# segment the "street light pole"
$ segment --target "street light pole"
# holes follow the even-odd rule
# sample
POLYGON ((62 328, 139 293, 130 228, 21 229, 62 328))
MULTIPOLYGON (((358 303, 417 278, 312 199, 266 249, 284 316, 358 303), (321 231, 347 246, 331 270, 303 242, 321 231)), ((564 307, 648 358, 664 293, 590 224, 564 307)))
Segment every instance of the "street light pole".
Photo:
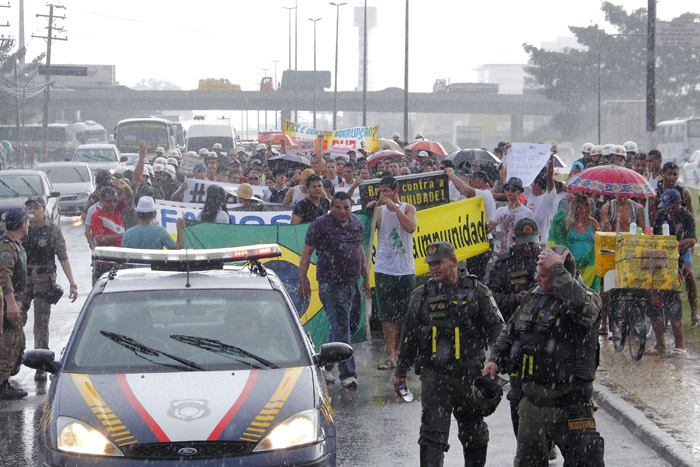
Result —
POLYGON ((601 52, 606 40, 612 37, 619 36, 646 36, 646 34, 640 33, 619 33, 608 35, 598 42, 597 74, 597 141, 600 146, 601 142, 601 52))
POLYGON ((309 21, 312 21, 314 26, 314 35, 313 33, 314 40, 314 44, 313 48, 314 50, 313 71, 314 75, 313 104, 313 128, 316 129, 316 103, 317 81, 316 62, 317 64, 316 58, 317 54, 316 53, 316 25, 317 21, 321 20, 323 18, 309 18, 309 21))
POLYGON ((296 10, 296 7, 282 7, 287 10, 288 10, 289 22, 289 62, 288 69, 290 70, 292 69, 291 64, 292 48, 291 21, 291 14, 292 10, 296 10))
POLYGON ((404 141, 408 141, 409 128, 408 109, 408 97, 409 75, 409 0, 406 0, 405 21, 405 65, 404 88, 404 120, 403 125, 404 141))
POLYGON ((336 6, 336 34, 335 57, 334 86, 333 107, 333 130, 336 130, 337 116, 337 91, 338 69, 338 54, 339 32, 339 10, 340 6, 346 5, 346 3, 340 3, 330 2, 330 5, 336 6))

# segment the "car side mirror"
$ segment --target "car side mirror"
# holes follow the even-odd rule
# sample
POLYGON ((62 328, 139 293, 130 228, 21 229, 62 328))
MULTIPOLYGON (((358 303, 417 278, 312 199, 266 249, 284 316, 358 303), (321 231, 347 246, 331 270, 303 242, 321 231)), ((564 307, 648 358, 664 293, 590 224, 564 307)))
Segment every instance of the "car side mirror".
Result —
POLYGON ((22 363, 28 367, 37 370, 45 371, 54 374, 60 369, 60 361, 55 361, 55 353, 52 351, 44 349, 36 349, 25 352, 22 358, 22 363))
POLYGON ((128 157, 126 156, 121 156, 120 158, 120 162, 126 162, 128 161, 128 157))
POLYGON ((346 360, 352 357, 353 353, 353 350, 351 346, 347 344, 338 342, 332 342, 321 345, 320 352, 313 356, 313 361, 317 366, 322 367, 326 365, 338 363, 346 360))
POLYGON ((49 197, 60 197, 60 192, 55 191, 51 191, 49 197))

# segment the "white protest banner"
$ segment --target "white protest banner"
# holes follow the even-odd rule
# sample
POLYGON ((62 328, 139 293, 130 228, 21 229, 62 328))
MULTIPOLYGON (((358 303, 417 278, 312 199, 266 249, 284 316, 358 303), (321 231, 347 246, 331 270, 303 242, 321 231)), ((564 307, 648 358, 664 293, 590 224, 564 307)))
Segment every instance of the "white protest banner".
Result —
POLYGON ((511 147, 508 152, 506 160, 507 174, 508 178, 514 177, 521 178, 524 187, 531 184, 541 170, 546 165, 551 153, 552 144, 512 143, 511 147))
MULTIPOLYGON (((236 184, 195 179, 193 178, 188 178, 184 181, 187 183, 187 189, 183 196, 183 201, 187 203, 199 203, 203 204, 206 200, 206 194, 207 190, 210 185, 217 185, 222 187, 228 194, 227 199, 229 202, 233 202, 233 192, 239 188, 240 184, 236 184)), ((265 186, 252 186, 254 196, 255 196, 262 200, 265 188, 265 186)))
MULTIPOLYGON (((185 203, 173 201, 160 200, 156 200, 157 211, 156 222, 167 230, 171 234, 177 234, 176 223, 178 218, 183 218, 187 220, 196 220, 204 205, 197 203, 185 203)), ((234 208, 242 206, 239 204, 230 204, 226 206, 229 210, 229 217, 232 224, 249 224, 266 225, 289 224, 291 220, 292 213, 291 206, 289 211, 235 211, 234 208)))
POLYGON ((315 153, 315 140, 306 138, 297 138, 298 145, 290 145, 286 146, 286 154, 297 154, 302 155, 306 157, 312 157, 315 153))

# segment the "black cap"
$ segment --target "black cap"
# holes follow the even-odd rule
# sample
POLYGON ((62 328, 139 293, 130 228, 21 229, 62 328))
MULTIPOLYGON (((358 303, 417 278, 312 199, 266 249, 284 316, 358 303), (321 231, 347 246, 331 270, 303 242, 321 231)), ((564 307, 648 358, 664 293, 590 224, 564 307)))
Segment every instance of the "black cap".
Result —
POLYGON ((518 220, 514 227, 514 236, 516 244, 521 245, 527 243, 540 243, 539 229, 537 223, 533 219, 526 218, 518 220))
POLYGON ((450 243, 442 241, 437 241, 439 242, 434 242, 428 245, 427 250, 427 254, 424 262, 427 263, 438 261, 445 257, 456 257, 455 252, 454 246, 450 243))
POLYGON ((504 189, 506 189, 510 186, 514 187, 521 191, 521 192, 524 191, 523 184, 522 180, 520 178, 516 177, 510 177, 504 186, 504 189))
POLYGON ((6 229, 11 231, 16 230, 22 227, 22 224, 30 218, 26 211, 22 208, 11 208, 3 215, 6 225, 6 229))
POLYGON ((100 170, 95 176, 96 185, 99 186, 110 186, 111 184, 112 177, 110 173, 109 172, 105 170, 100 170))

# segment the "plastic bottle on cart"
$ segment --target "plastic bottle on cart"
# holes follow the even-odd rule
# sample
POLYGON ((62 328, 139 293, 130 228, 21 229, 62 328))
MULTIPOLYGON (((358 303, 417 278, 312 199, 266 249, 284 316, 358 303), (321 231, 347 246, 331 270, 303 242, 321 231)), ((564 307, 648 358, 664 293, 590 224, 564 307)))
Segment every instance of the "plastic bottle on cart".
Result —
POLYGON ((632 221, 629 226, 629 233, 632 234, 637 234, 637 223, 634 221, 632 221))
POLYGON ((665 221, 663 222, 662 231, 664 236, 669 236, 670 234, 670 229, 669 225, 667 221, 665 221))

